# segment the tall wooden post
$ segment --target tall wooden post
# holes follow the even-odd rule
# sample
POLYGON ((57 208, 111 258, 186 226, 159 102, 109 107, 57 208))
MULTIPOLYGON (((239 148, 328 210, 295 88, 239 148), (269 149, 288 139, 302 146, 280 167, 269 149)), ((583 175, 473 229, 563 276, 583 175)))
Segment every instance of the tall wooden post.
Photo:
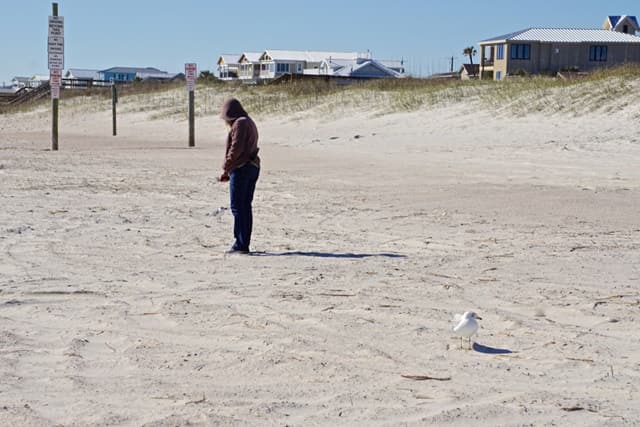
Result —
MULTIPOLYGON (((54 97, 52 100, 52 150, 57 152, 58 148, 58 135, 59 105, 59 99, 54 97)), ((58 15, 58 3, 52 3, 52 16, 57 17, 58 15)))
POLYGON ((117 128, 116 109, 116 105, 118 101, 117 96, 117 88, 115 82, 116 81, 112 81, 112 135, 115 136, 117 135, 117 128))
POLYGON ((188 147, 195 147, 195 121, 194 92, 197 76, 197 64, 193 63, 187 63, 185 66, 185 74, 187 86, 188 96, 188 118, 189 134, 188 147))
POLYGON ((195 147, 195 120, 194 115, 195 117, 194 104, 194 90, 191 90, 188 92, 189 96, 189 135, 189 147, 195 147))

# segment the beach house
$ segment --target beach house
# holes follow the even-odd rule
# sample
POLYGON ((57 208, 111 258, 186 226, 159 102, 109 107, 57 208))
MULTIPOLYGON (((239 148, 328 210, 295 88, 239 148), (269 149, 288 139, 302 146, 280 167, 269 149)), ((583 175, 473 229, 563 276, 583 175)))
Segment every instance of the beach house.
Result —
POLYGON ((555 74, 561 71, 591 71, 598 68, 620 65, 627 63, 640 63, 640 37, 635 35, 638 30, 637 18, 630 16, 608 16, 602 29, 552 28, 529 28, 481 41, 480 74, 482 79, 501 80, 508 76, 528 74, 555 74))
MULTIPOLYGON (((370 52, 350 52, 275 50, 269 50, 262 52, 244 52, 237 60, 237 78, 246 83, 262 83, 272 81, 286 75, 299 76, 323 76, 343 78, 396 78, 405 76, 404 61, 379 61, 372 58, 370 52)), ((218 60, 218 69, 220 78, 227 80, 235 79, 231 70, 232 61, 236 61, 233 55, 221 55, 218 60)))
POLYGON ((244 52, 240 57, 238 61, 239 65, 238 79, 244 82, 251 83, 257 83, 260 78, 260 70, 261 66, 260 62, 261 52, 244 52))
POLYGON ((177 78, 182 75, 179 73, 169 73, 150 67, 141 68, 133 67, 114 67, 100 71, 98 74, 100 80, 120 82, 132 82, 136 80, 152 80, 169 81, 177 78))
POLYGON ((231 80, 238 79, 239 75, 240 61, 242 54, 222 54, 219 58, 217 62, 218 69, 219 73, 219 78, 223 80, 231 80))

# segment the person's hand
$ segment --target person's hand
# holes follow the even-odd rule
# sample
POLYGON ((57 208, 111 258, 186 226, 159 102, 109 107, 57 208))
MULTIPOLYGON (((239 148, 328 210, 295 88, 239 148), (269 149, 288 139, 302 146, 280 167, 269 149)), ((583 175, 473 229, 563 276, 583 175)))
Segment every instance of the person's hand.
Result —
POLYGON ((229 181, 230 177, 229 176, 226 172, 222 172, 220 176, 216 179, 220 182, 225 182, 229 181))

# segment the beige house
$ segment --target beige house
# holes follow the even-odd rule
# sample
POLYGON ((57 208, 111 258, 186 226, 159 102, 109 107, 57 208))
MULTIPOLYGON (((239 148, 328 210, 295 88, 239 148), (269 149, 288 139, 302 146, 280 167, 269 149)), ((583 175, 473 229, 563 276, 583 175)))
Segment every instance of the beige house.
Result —
POLYGON ((640 63, 640 37, 634 36, 638 26, 635 17, 609 17, 603 26, 608 29, 531 28, 485 40, 480 43, 481 50, 480 61, 480 78, 485 79, 503 80, 505 77, 522 74, 553 74, 565 70, 590 71, 594 69, 632 63, 640 63))

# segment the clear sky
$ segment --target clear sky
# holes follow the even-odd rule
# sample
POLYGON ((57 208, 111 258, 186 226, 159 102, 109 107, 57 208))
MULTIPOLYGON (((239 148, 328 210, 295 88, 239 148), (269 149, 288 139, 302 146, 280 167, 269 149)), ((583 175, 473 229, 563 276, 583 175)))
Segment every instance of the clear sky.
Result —
MULTIPOLYGON (((349 51, 371 51, 375 59, 405 59, 408 72, 418 76, 447 71, 453 56, 456 68, 463 62, 463 49, 484 39, 534 26, 551 27, 600 28, 607 15, 640 15, 640 0, 575 0, 522 2, 511 0, 391 0, 259 0, 154 0, 59 0, 59 14, 65 18, 65 68, 105 69, 114 66, 155 67, 168 72, 184 71, 184 62, 197 62, 199 70, 215 71, 217 59, 221 53, 237 53, 270 49, 349 51)), ((15 76, 47 75, 47 22, 52 9, 52 2, 43 0, 0 0, 0 83, 9 81, 15 76)))

